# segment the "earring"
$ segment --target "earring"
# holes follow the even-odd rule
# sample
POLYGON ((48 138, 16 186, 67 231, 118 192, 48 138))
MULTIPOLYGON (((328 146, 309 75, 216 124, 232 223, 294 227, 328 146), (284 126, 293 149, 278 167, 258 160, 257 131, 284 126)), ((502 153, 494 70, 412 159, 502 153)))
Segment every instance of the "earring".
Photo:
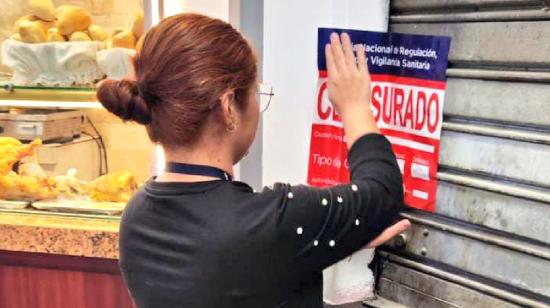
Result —
POLYGON ((236 126, 235 123, 231 122, 226 128, 227 131, 230 132, 234 132, 236 130, 236 126))

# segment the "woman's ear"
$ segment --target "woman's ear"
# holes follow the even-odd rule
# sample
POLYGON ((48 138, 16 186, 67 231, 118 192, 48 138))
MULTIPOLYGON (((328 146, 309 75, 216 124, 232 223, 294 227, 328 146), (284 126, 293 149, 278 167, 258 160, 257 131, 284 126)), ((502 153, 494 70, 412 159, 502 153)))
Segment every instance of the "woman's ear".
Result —
POLYGON ((226 90, 228 91, 224 92, 220 98, 220 103, 223 116, 226 126, 235 126, 236 124, 235 122, 237 118, 237 116, 236 111, 237 113, 236 107, 234 103, 234 91, 232 90, 226 90))

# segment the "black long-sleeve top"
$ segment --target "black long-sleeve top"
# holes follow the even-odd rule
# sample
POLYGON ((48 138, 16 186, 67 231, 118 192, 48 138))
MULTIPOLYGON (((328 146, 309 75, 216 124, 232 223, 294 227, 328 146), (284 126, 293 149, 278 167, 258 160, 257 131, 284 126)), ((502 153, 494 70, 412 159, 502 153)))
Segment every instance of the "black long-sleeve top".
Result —
POLYGON ((356 141, 350 150, 348 156, 352 183, 324 189, 280 184, 256 194, 248 185, 240 182, 216 181, 188 183, 170 183, 151 180, 135 195, 125 210, 120 227, 120 267, 135 304, 140 308, 184 307, 188 308, 217 307, 253 308, 290 307, 322 307, 322 270, 360 249, 391 225, 401 208, 403 195, 402 178, 390 145, 386 138, 377 134, 369 134, 356 141))

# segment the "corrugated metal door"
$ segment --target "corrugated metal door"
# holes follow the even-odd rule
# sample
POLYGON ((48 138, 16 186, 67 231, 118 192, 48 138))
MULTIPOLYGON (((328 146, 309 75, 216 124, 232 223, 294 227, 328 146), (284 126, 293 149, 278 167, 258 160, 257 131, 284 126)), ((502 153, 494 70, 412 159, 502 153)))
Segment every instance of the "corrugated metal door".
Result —
POLYGON ((435 214, 411 211, 404 214, 415 224, 410 232, 381 254, 385 260, 378 287, 382 296, 410 307, 550 307, 550 10, 550 1, 517 0, 393 0, 390 29, 395 32, 451 36, 452 41, 441 145, 437 210, 435 214))

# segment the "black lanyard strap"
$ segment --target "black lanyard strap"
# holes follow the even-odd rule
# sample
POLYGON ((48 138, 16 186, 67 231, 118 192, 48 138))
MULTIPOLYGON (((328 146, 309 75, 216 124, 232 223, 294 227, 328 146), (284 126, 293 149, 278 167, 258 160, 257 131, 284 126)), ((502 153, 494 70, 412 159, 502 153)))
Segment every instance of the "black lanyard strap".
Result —
POLYGON ((172 162, 167 162, 166 167, 166 172, 173 173, 192 175, 206 176, 218 178, 222 180, 232 181, 233 180, 231 175, 225 171, 221 169, 215 167, 203 165, 198 165, 182 163, 172 162))

